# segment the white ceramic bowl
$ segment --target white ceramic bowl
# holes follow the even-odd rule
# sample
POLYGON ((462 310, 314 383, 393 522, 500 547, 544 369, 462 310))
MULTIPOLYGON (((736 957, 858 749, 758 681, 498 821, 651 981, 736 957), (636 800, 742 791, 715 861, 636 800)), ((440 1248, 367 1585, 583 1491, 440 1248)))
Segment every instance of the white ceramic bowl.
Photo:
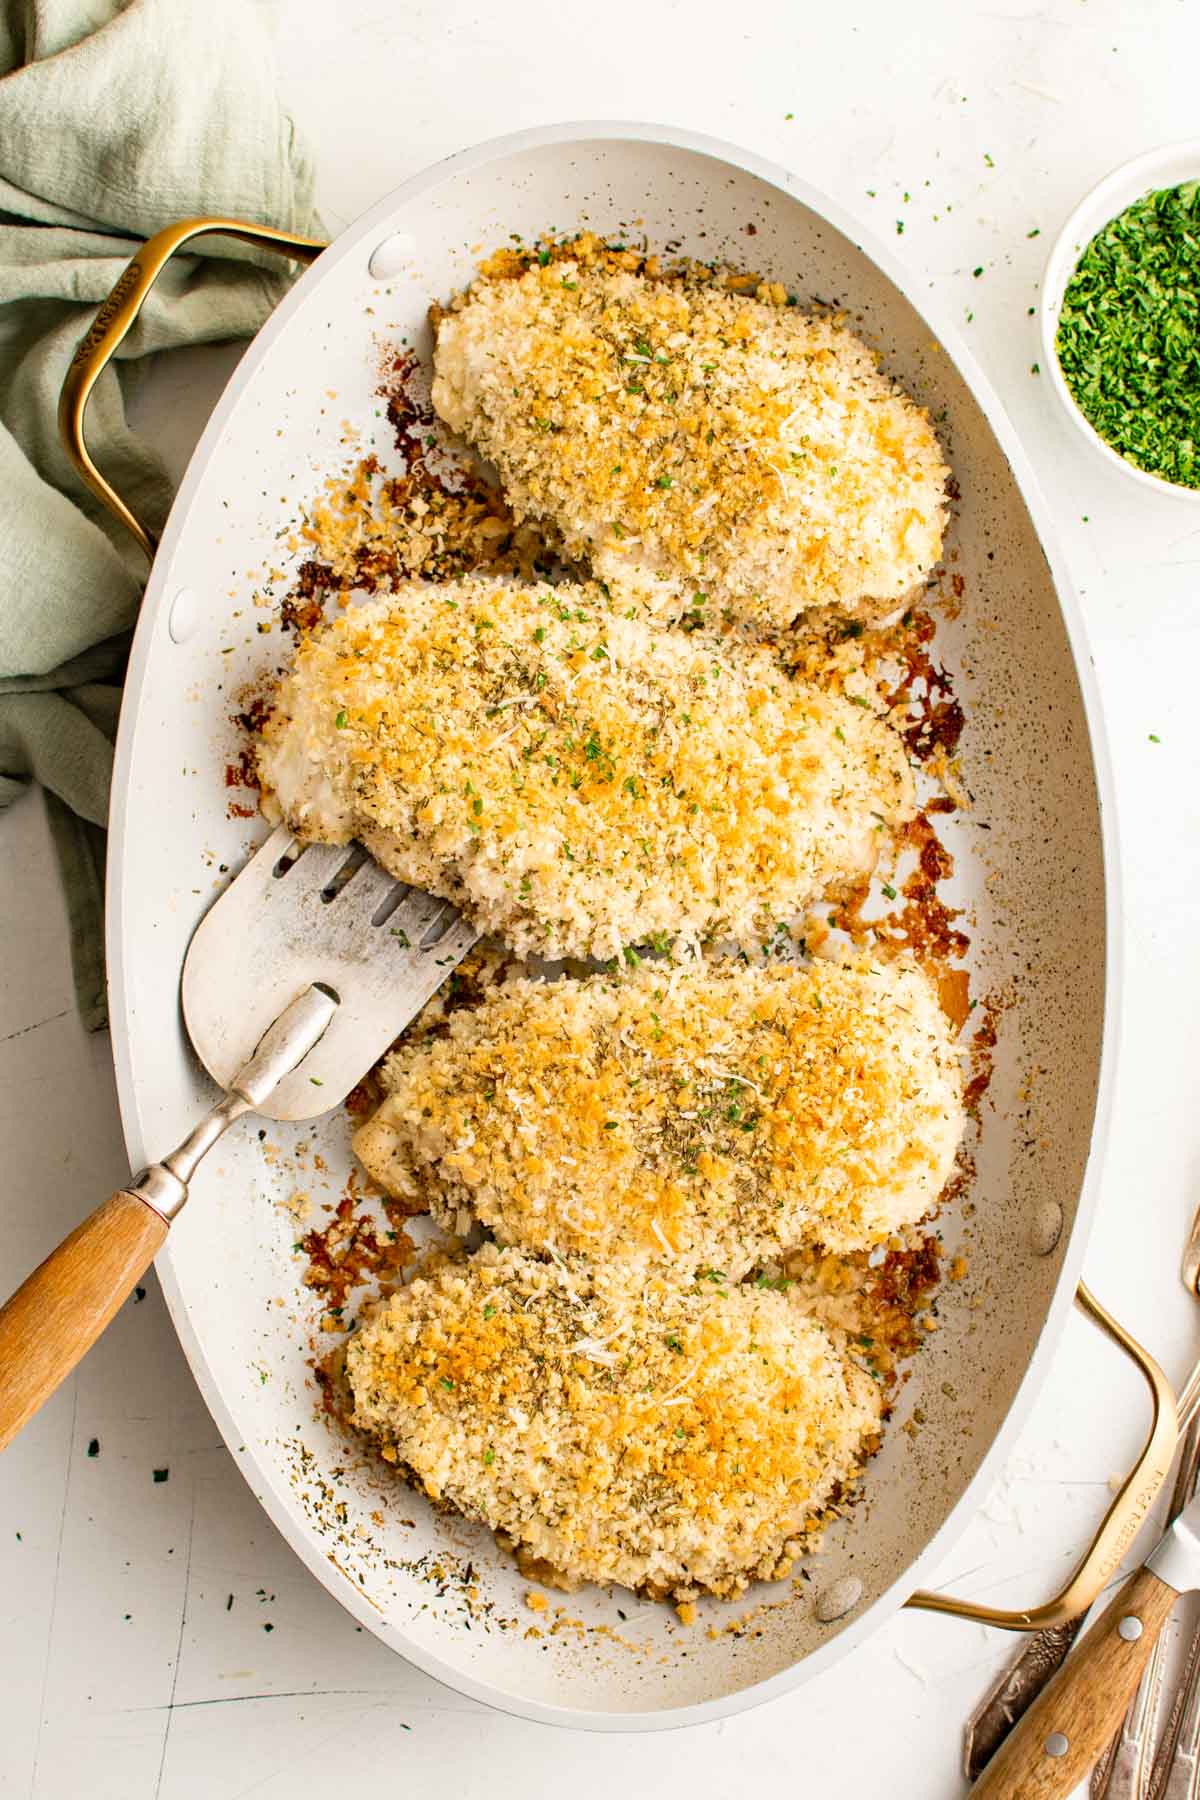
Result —
POLYGON ((1043 368, 1068 418, 1079 432, 1110 466, 1146 487, 1200 504, 1200 489, 1185 487, 1139 468, 1115 451, 1090 424, 1068 389, 1056 352, 1056 335, 1064 293, 1083 251, 1101 229, 1130 205, 1150 193, 1200 177, 1200 139, 1157 148, 1117 168, 1088 193, 1067 220, 1050 253, 1043 278, 1040 317, 1043 368))

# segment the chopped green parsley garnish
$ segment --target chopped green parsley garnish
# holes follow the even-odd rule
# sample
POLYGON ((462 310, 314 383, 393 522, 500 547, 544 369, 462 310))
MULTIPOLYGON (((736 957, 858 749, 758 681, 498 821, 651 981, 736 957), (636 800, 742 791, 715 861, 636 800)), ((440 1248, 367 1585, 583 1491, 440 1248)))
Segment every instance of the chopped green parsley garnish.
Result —
POLYGON ((1200 487, 1200 179, 1153 193, 1128 207, 1090 240, 1064 292, 1056 338, 1057 355, 1068 389, 1093 428, 1120 455, 1139 468, 1182 487, 1200 487))

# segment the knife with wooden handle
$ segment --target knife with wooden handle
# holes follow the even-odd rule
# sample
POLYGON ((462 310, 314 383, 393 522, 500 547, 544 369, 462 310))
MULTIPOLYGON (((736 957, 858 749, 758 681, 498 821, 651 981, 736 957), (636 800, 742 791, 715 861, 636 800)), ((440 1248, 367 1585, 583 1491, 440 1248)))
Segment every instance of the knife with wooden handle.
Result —
POLYGON ((1147 1561, 1121 1589, 1001 1747, 971 1791, 974 1800, 1061 1800, 1072 1792, 1108 1744, 1127 1707, 1159 1635, 1181 1593, 1200 1588, 1200 1496, 1176 1518, 1147 1561))

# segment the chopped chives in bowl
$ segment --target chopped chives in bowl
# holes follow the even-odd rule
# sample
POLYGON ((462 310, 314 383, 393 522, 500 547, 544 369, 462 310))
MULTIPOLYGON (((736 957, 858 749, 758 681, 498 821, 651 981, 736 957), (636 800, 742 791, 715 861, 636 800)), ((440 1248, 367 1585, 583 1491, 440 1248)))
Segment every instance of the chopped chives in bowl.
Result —
POLYGON ((1112 449, 1135 466, 1176 485, 1200 489, 1200 179, 1154 192, 1127 207, 1092 238, 1079 260, 1064 293, 1054 342, 1066 386, 1088 422, 1112 449))

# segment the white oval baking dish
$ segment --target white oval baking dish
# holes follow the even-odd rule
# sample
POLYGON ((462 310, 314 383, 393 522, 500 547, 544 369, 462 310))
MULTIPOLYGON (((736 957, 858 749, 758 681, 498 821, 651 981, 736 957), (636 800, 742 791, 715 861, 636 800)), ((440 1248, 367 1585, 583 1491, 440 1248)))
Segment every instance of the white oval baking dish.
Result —
POLYGON ((552 227, 642 232, 652 244, 751 265, 808 297, 841 302, 893 372, 937 417, 962 496, 948 551, 964 600, 937 638, 968 711, 962 758, 975 807, 949 822, 957 902, 972 913, 972 991, 1005 994, 995 1074, 984 1111, 970 1215, 947 1218, 947 1242, 967 1249, 969 1276, 942 1289, 940 1330, 923 1351, 860 1505, 830 1536, 810 1583, 780 1584, 728 1605, 706 1601, 691 1631, 657 1605, 599 1591, 572 1596, 567 1611, 579 1626, 529 1637, 524 1581, 485 1532, 436 1514, 325 1424, 310 1366, 311 1296, 301 1285, 289 1199, 302 1186, 318 1201, 338 1192, 350 1165, 345 1119, 229 1137, 207 1163, 158 1263, 168 1303, 199 1385, 249 1483, 290 1545, 355 1617, 397 1651, 464 1693, 535 1719, 601 1729, 655 1728, 712 1719, 780 1693, 845 1655, 912 1593, 978 1504, 1027 1413, 1057 1341, 1079 1273, 1109 1110, 1117 900, 1110 783, 1081 620, 1031 471, 996 396, 951 331, 932 324, 889 253, 804 182, 730 146, 656 127, 598 123, 525 132, 458 155, 404 184, 348 229, 299 281, 240 364, 192 459, 158 551, 133 651, 118 746, 110 847, 108 941, 114 1049, 124 1123, 134 1167, 173 1144, 210 1098, 179 1020, 178 978, 190 931, 264 827, 229 815, 221 770, 237 750, 237 691, 285 654, 278 633, 260 635, 251 596, 265 568, 286 554, 276 536, 328 470, 344 462, 344 422, 389 448, 376 396, 379 333, 427 346, 426 305, 466 282, 484 249, 552 227), (819 1624, 807 1595, 847 1573, 862 1582, 861 1602, 834 1625, 819 1624), (182 643, 171 637, 172 607, 185 589, 199 600, 182 643), (759 1605, 754 1631, 706 1633, 759 1605), (1065 1229, 1046 1254, 1046 1206, 1060 1206, 1065 1229), (898 1426, 919 1403, 925 1422, 912 1441, 898 1426), (328 1165, 328 1190, 311 1164, 314 1148, 328 1165))

